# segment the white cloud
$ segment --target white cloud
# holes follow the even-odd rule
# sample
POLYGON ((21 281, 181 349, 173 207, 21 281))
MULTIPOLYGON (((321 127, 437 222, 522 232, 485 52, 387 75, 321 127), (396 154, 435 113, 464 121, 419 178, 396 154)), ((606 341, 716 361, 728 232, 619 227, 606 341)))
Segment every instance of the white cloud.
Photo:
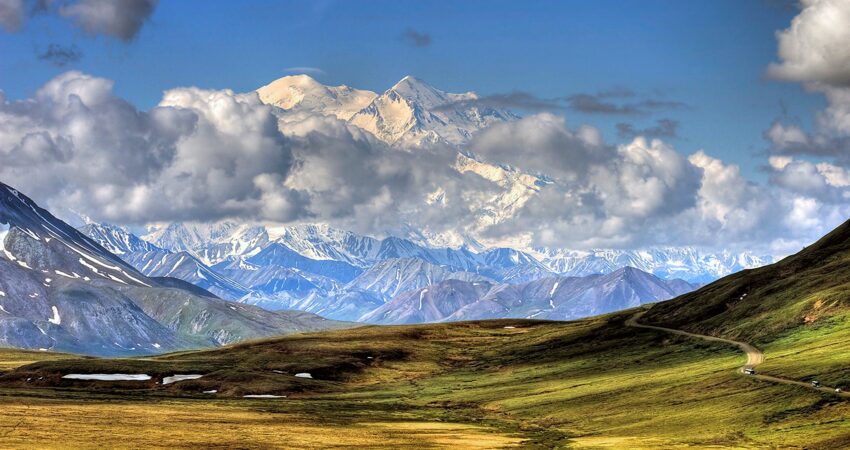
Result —
POLYGON ((508 164, 532 173, 544 173, 565 181, 571 180, 584 176, 589 166, 598 162, 610 159, 614 154, 614 150, 609 146, 605 145, 598 130, 592 127, 583 126, 575 130, 568 129, 564 118, 548 113, 540 113, 514 122, 498 123, 478 134, 468 146, 477 155, 490 162, 497 164, 508 164))
POLYGON ((770 156, 768 159, 769 164, 773 169, 777 170, 781 170, 785 168, 789 164, 793 161, 793 158, 789 156, 770 156))
POLYGON ((768 68, 768 74, 773 77, 786 80, 805 82, 820 82, 837 85, 850 85, 850 8, 850 3, 845 0, 802 0, 801 5, 803 9, 793 20, 789 28, 777 33, 778 51, 781 62, 772 64, 768 68))

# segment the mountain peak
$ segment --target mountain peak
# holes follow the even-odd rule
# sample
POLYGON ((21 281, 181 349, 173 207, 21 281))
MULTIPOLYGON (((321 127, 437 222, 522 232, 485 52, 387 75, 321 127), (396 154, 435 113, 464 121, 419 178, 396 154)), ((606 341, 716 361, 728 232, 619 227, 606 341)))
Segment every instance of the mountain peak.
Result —
POLYGON ((434 89, 433 87, 423 80, 412 75, 406 75, 394 85, 391 89, 394 89, 407 86, 422 86, 434 89))
POLYGON ((443 91, 435 88, 426 82, 409 74, 403 78, 387 91, 387 94, 394 92, 409 101, 420 105, 426 108, 430 108, 441 105, 448 102, 447 94, 443 91))
POLYGON ((347 86, 326 86, 308 75, 302 74, 282 77, 258 89, 257 92, 262 102, 279 107, 285 110, 301 109, 327 115, 335 116, 343 120, 347 120, 353 115, 371 102, 378 95, 370 91, 354 89, 347 86))

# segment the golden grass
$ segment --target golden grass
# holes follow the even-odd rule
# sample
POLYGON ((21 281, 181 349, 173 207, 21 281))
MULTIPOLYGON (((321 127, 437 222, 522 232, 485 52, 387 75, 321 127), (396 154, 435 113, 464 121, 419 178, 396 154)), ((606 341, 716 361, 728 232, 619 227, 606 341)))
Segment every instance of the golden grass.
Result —
POLYGON ((221 405, 216 402, 173 401, 144 403, 132 402, 44 401, 16 398, 12 403, 0 402, 0 447, 56 449, 79 448, 228 448, 374 448, 378 449, 411 448, 495 448, 517 446, 520 439, 477 426, 455 423, 437 423, 420 421, 340 423, 323 423, 320 417, 308 417, 303 415, 264 411, 264 403, 280 400, 245 401, 246 406, 221 405))
POLYGON ((0 372, 12 370, 19 367, 41 361, 52 361, 76 358, 80 358, 77 356, 60 353, 33 351, 12 349, 0 348, 0 372))

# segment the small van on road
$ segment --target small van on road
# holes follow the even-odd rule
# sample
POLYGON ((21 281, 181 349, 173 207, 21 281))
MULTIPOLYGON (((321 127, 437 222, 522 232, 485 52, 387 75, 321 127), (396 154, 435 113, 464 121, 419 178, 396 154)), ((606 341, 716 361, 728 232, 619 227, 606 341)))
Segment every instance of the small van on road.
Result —
POLYGON ((813 380, 811 383, 812 387, 815 388, 820 388, 820 382, 816 380, 813 380))

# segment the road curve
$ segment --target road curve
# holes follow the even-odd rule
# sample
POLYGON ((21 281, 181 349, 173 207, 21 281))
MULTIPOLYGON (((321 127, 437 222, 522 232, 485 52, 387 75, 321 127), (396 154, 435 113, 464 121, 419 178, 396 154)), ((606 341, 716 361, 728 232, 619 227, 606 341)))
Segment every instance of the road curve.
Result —
MULTIPOLYGON (((696 334, 681 330, 651 325, 642 324, 638 320, 644 315, 646 311, 642 311, 635 314, 625 321, 625 325, 631 327, 649 329, 708 341, 725 343, 736 346, 746 354, 747 358, 746 364, 739 369, 738 373, 744 375, 744 369, 756 367, 764 361, 764 355, 762 351, 747 343, 705 335, 696 334)), ((846 398, 850 398, 850 393, 844 391, 836 395, 834 387, 821 386, 820 388, 812 388, 811 383, 792 379, 761 374, 747 375, 747 376, 765 381, 789 385, 797 385, 846 398)))

